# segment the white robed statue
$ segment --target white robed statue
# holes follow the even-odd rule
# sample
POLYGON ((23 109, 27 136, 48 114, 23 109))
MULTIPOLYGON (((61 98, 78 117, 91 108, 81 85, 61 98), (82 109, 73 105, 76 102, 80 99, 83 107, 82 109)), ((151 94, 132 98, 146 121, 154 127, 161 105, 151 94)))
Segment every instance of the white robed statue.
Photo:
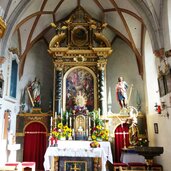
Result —
POLYGON ((40 81, 35 78, 36 79, 32 82, 31 83, 27 90, 28 90, 29 96, 30 99, 33 107, 40 107, 41 102, 40 95, 40 81))

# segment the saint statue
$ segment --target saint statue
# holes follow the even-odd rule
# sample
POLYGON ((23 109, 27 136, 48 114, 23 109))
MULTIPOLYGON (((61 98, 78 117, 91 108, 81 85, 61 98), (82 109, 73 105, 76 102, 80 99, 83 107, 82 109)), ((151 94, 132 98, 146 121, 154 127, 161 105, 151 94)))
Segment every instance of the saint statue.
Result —
POLYGON ((29 87, 28 88, 29 97, 30 97, 33 107, 40 107, 41 102, 40 95, 40 81, 35 78, 36 79, 32 82, 31 83, 29 87))
POLYGON ((118 79, 118 83, 116 85, 116 95, 117 101, 118 101, 121 108, 122 110, 123 107, 127 107, 127 102, 126 104, 127 96, 128 85, 123 79, 123 77, 119 77, 118 79))

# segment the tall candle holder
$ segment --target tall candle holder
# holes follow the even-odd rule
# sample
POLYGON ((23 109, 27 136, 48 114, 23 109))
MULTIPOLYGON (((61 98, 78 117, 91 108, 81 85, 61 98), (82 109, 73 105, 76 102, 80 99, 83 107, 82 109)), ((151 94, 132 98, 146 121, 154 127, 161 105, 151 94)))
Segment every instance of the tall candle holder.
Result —
POLYGON ((91 135, 91 117, 89 115, 89 123, 88 127, 89 125, 88 134, 88 140, 91 141, 92 140, 91 135))

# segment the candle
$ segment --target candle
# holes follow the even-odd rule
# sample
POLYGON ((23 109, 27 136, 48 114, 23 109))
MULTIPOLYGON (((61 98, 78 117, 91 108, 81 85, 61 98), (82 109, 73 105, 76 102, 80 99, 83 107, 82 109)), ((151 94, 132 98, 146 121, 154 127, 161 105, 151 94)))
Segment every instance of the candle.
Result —
POLYGON ((62 107, 61 109, 61 123, 62 121, 62 107))
POLYGON ((70 128, 72 128, 72 118, 70 116, 70 128))
POLYGON ((68 112, 66 110, 66 122, 68 119, 68 112))
POLYGON ((75 132, 73 128, 72 131, 72 136, 75 136, 75 132))
POLYGON ((94 122, 94 128, 95 126, 95 112, 93 112, 94 122))
POLYGON ((86 129, 86 136, 88 136, 88 129, 86 129))
POLYGON ((93 112, 93 117, 95 122, 95 112, 93 112))
POLYGON ((91 127, 91 118, 89 116, 89 127, 91 127))
POLYGON ((58 116, 57 118, 57 112, 55 112, 55 126, 54 124, 55 128, 58 124, 58 118, 57 120, 58 116))
POLYGON ((51 119, 50 125, 52 126, 52 116, 51 119))

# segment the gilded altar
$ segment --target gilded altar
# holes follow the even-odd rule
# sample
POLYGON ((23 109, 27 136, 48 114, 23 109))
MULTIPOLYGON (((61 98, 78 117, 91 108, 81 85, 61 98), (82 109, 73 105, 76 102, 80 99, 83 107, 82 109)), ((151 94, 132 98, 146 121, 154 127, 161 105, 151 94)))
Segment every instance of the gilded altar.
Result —
MULTIPOLYGON (((105 28, 107 24, 102 22, 95 21, 81 6, 78 6, 68 18, 58 23, 51 23, 51 25, 56 31, 56 35, 52 38, 50 42, 48 51, 52 58, 54 65, 54 79, 55 77, 54 86, 53 113, 59 115, 63 112, 67 111, 68 112, 75 110, 76 102, 79 99, 75 99, 81 94, 85 98, 78 101, 85 100, 79 103, 84 103, 84 107, 89 111, 97 110, 100 107, 101 115, 104 114, 105 99, 103 91, 104 91, 105 81, 104 75, 107 62, 107 58, 112 52, 111 46, 109 41, 103 34, 102 32, 105 28)), ((81 125, 80 130, 82 129, 86 130, 85 125, 88 123, 84 122, 85 123, 81 125)), ((76 120, 87 120, 83 117, 79 116, 76 120)), ((76 125, 77 131, 79 129, 76 125)))

